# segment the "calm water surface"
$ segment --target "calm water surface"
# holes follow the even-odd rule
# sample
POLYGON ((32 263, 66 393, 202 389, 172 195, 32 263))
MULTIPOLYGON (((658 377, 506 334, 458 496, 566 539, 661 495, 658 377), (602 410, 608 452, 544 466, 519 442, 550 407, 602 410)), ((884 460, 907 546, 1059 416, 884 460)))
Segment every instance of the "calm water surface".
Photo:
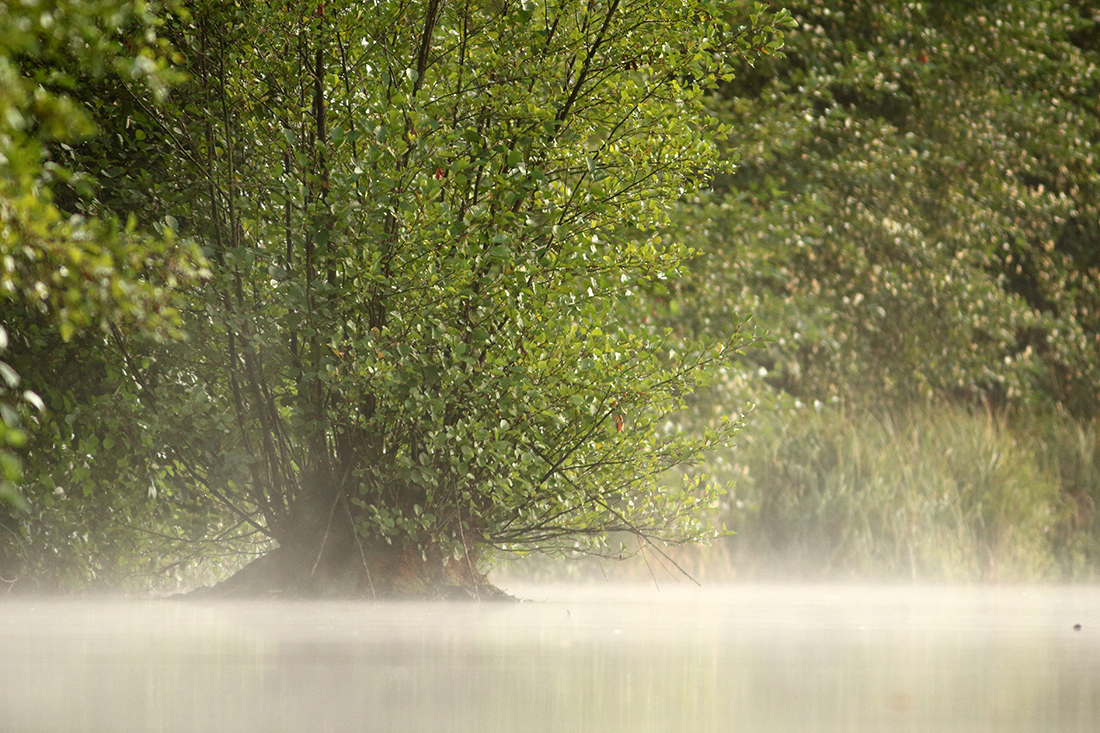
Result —
POLYGON ((854 731, 1095 733, 1100 730, 1100 587, 941 588, 814 586, 747 586, 661 589, 602 586, 508 588, 535 603, 462 604, 274 602, 236 603, 16 601, 0 603, 0 733, 31 731, 204 731, 538 732, 854 731))

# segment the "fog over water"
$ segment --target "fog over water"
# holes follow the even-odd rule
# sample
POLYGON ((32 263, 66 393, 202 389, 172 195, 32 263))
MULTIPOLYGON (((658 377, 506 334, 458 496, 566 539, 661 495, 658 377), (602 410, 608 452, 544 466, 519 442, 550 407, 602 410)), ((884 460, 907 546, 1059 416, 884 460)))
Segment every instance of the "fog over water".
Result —
POLYGON ((24 600, 0 603, 0 731, 754 731, 1039 731, 1100 731, 1100 587, 947 587, 814 585, 630 586, 602 585, 509 587, 528 603, 62 601, 24 600))

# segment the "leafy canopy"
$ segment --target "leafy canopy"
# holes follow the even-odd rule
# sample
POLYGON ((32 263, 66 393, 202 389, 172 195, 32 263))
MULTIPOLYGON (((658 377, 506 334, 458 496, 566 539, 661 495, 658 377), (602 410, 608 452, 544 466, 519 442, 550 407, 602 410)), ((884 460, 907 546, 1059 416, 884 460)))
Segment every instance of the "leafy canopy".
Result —
POLYGON ((1100 128, 1095 102, 1100 85, 1096 11, 1080 3, 831 1, 791 3, 796 24, 782 59, 767 59, 753 72, 723 86, 713 98, 713 111, 731 129, 727 146, 741 156, 742 166, 684 212, 678 222, 708 255, 691 281, 681 283, 683 324, 701 331, 750 312, 776 336, 766 351, 753 355, 771 385, 805 401, 837 399, 859 407, 952 399, 1060 405, 1075 411, 1096 411, 1100 334, 1097 325, 1097 227, 1100 211, 1094 172, 1100 128))

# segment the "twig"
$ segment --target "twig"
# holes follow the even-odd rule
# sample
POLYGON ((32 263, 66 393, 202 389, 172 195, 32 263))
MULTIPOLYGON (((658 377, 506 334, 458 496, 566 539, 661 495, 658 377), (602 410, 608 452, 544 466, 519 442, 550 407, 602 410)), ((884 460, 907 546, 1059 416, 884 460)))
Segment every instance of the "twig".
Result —
POLYGON ((656 589, 660 592, 660 588, 658 583, 654 572, 650 564, 645 552, 645 545, 643 545, 639 552, 649 572, 654 583, 656 589))
POLYGON ((337 491, 330 509, 330 513, 327 521, 326 528, 317 556, 312 568, 310 575, 312 577, 314 576, 324 551, 330 531, 336 507, 342 495, 342 491, 337 491))
POLYGON ((465 556, 471 576, 471 580, 474 586, 475 596, 480 603, 481 600, 476 575, 469 554, 466 542, 464 537, 463 524, 461 516, 461 507, 458 510, 458 525, 462 544, 465 556))
POLYGON ((351 513, 349 504, 347 500, 346 496, 340 495, 343 496, 345 509, 351 522, 353 535, 356 541, 367 577, 368 583, 373 597, 377 599, 377 596, 369 567, 358 531, 355 529, 354 518, 351 513))

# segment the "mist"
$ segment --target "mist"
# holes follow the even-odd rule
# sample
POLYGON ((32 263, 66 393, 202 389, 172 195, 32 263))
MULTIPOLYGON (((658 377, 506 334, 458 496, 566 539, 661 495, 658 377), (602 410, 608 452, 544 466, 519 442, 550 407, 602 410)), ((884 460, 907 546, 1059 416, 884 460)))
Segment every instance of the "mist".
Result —
POLYGON ((1085 731, 1100 722, 1100 592, 1094 587, 973 587, 792 584, 774 585, 604 585, 511 585, 507 589, 529 600, 523 603, 253 601, 232 603, 22 600, 5 603, 0 624, 0 729, 14 731, 561 731, 859 731, 910 730, 1085 731))

